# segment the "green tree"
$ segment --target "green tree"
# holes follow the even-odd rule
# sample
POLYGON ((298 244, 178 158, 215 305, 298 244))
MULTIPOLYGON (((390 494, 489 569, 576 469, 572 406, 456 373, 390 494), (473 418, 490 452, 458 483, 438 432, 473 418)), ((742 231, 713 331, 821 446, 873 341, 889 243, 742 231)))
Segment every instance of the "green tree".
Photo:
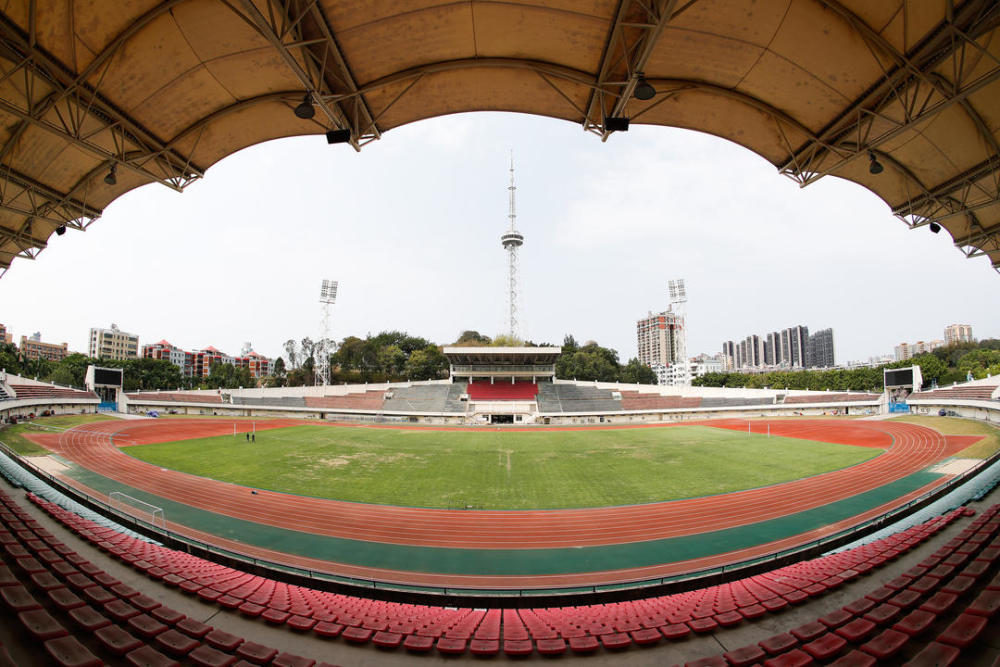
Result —
POLYGON ((480 346, 489 345, 491 341, 490 337, 484 335, 474 330, 467 330, 462 332, 454 344, 457 346, 480 346))
POLYGON ((422 350, 417 350, 411 353, 404 366, 404 372, 407 377, 413 380, 427 380, 438 379, 446 375, 448 367, 448 360, 438 347, 434 345, 428 345, 422 350))
POLYGON ((656 375, 649 365, 641 363, 637 358, 632 358, 621 368, 620 381, 624 383, 645 384, 656 384, 657 380, 656 375))
POLYGON ((390 344, 380 348, 377 353, 378 367, 381 372, 388 376, 399 376, 402 372, 404 366, 407 360, 407 354, 398 346, 394 344, 390 344))

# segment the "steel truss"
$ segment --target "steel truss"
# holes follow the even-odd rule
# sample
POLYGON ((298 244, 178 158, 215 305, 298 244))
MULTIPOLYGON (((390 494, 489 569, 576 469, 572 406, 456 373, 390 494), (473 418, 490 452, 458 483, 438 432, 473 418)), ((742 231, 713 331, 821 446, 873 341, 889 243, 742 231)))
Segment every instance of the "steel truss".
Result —
POLYGON ((322 111, 330 127, 351 130, 350 144, 358 151, 362 145, 381 137, 381 132, 349 69, 334 35, 316 0, 266 0, 264 13, 253 0, 236 0, 237 6, 230 4, 231 8, 242 16, 276 49, 314 103, 322 111))
POLYGON ((584 130, 598 134, 605 142, 611 133, 604 126, 606 117, 620 117, 626 114, 627 104, 643 74, 644 68, 651 55, 659 37, 672 16, 678 0, 620 0, 613 25, 609 31, 591 96, 586 108, 583 121, 584 130))

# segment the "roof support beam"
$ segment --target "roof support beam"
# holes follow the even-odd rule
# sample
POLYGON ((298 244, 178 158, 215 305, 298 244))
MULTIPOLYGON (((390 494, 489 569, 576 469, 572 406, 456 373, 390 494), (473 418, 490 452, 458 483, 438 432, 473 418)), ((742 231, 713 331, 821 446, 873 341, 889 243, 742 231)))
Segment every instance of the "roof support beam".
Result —
POLYGON ((953 105, 966 101, 969 96, 1000 78, 1000 62, 988 54, 993 66, 973 79, 965 79, 962 67, 967 49, 982 55, 984 47, 975 41, 1000 24, 1000 6, 990 0, 968 0, 908 55, 902 54, 835 0, 820 0, 848 21, 871 46, 894 63, 882 79, 817 134, 818 140, 808 142, 793 153, 778 169, 804 186, 840 168, 847 162, 883 144, 953 105), (955 60, 954 80, 946 81, 932 71, 950 59, 955 60))
MULTIPOLYGON (((75 74, 35 44, 32 37, 23 33, 0 13, 0 53, 16 65, 3 73, 4 77, 23 76, 25 88, 29 93, 21 106, 20 101, 0 100, 1 107, 27 124, 55 133, 88 152, 139 174, 142 178, 158 182, 179 191, 192 180, 203 176, 203 170, 185 156, 165 148, 164 142, 102 97, 88 81, 96 75, 101 65, 106 65, 125 42, 124 38, 114 40, 82 74, 75 74), (93 138, 110 132, 116 150, 110 150, 93 138), (30 93, 39 90, 51 91, 44 99, 36 101, 30 93)), ((165 11, 162 5, 148 14, 150 22, 165 11)), ((136 28, 131 25, 127 34, 132 34, 136 28)), ((1 150, 6 154, 10 148, 6 146, 1 150)), ((163 4, 168 8, 176 1, 163 4)))
POLYGON ((315 0, 266 0, 267 16, 253 0, 236 0, 242 9, 236 9, 272 45, 327 119, 327 126, 351 130, 351 144, 356 150, 369 141, 379 138, 380 134, 347 66, 339 47, 315 0), (340 102, 346 96, 358 99, 349 111, 340 102))
POLYGON ((659 38, 673 14, 677 0, 620 0, 613 24, 609 32, 590 99, 587 105, 583 126, 585 130, 598 133, 604 142, 611 134, 604 127, 604 118, 625 115, 628 102, 637 84, 644 73, 644 68, 659 38))

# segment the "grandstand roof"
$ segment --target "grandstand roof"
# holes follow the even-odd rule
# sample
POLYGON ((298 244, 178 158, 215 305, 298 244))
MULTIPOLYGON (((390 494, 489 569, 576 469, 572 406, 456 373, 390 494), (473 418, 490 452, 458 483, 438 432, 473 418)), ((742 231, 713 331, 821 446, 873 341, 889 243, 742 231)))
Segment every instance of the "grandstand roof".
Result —
POLYGON ((221 158, 247 146, 278 137, 347 129, 356 149, 401 125, 429 117, 470 110, 520 111, 568 120, 607 140, 606 117, 630 117, 632 122, 696 129, 730 139, 761 155, 803 186, 829 174, 846 178, 874 191, 912 227, 938 221, 967 255, 985 254, 1000 269, 1000 41, 994 37, 1000 17, 996 0, 917 2, 910 0, 656 0, 376 1, 372 0, 144 0, 80 5, 72 0, 7 3, 0 13, 0 272, 16 257, 34 257, 62 226, 85 228, 119 195, 152 181, 181 190, 221 158), (292 112, 308 93, 315 115, 304 119, 292 112), (871 174, 870 158, 884 168, 871 174))
POLYGON ((469 347, 443 347, 443 353, 452 364, 545 364, 553 364, 561 354, 561 347, 509 347, 471 346, 469 347))

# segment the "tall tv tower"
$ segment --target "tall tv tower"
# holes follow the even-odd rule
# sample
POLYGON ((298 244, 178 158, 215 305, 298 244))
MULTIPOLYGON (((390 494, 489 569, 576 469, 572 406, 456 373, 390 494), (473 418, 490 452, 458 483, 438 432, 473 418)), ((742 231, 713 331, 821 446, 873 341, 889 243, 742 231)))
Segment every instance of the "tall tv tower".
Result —
POLYGON ((516 338, 518 326, 517 315, 517 256, 518 248, 523 245, 524 239, 523 235, 516 230, 515 223, 516 216, 515 209, 515 193, 513 157, 511 150, 510 167, 509 204, 509 213, 510 229, 501 236, 502 247, 508 252, 508 305, 509 313, 508 326, 510 338, 516 338))

